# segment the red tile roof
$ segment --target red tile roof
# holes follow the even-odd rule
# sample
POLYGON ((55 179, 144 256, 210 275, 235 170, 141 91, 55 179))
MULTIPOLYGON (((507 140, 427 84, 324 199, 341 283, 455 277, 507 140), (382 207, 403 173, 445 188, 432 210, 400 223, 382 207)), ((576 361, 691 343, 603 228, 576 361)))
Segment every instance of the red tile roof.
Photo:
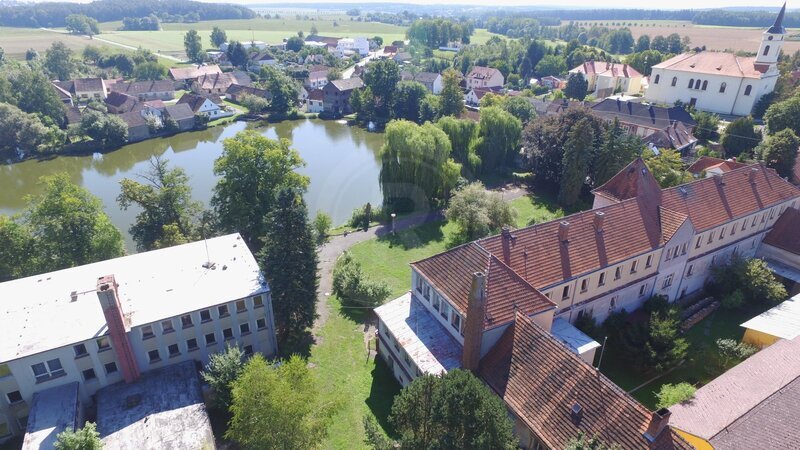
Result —
POLYGON ((626 64, 597 61, 587 61, 569 71, 572 73, 577 73, 602 75, 615 77, 628 78, 642 77, 642 74, 640 73, 632 67, 626 64))
POLYGON ((591 192, 596 195, 599 194, 614 200, 619 201, 630 199, 649 192, 655 193, 657 190, 660 195, 661 189, 654 177, 641 158, 637 158, 621 170, 604 184, 591 192))
POLYGON ((796 208, 788 208, 779 218, 775 223, 772 229, 765 236, 763 243, 773 246, 800 256, 800 211, 796 208))
POLYGON ((487 79, 492 77, 496 74, 500 73, 498 69, 488 67, 478 66, 474 66, 470 71, 467 76, 467 78, 482 79, 487 79))
POLYGON ((731 53, 704 51, 695 53, 683 53, 653 66, 653 69, 667 69, 699 74, 719 75, 737 77, 756 78, 760 78, 762 73, 755 65, 756 57, 741 57, 731 53))
POLYGON ((625 449, 689 449, 693 448, 671 429, 666 427, 653 442, 645 436, 651 421, 652 413, 578 356, 524 314, 517 314, 514 322, 481 361, 480 374, 503 399, 516 416, 550 448, 561 449, 581 432, 588 436, 595 436, 606 445, 616 444, 625 449), (581 406, 582 415, 579 421, 573 420, 571 410, 576 403, 581 406))
POLYGON ((699 174, 713 167, 720 167, 723 171, 727 171, 736 169, 747 166, 747 164, 742 163, 731 160, 726 160, 719 158, 704 156, 703 155, 687 168, 687 171, 693 174, 699 174))

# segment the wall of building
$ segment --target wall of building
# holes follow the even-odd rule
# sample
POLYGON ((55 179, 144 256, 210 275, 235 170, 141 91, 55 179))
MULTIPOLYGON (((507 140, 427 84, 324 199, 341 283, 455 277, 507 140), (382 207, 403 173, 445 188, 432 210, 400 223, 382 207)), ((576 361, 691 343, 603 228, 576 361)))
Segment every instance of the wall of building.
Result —
POLYGON ((763 348, 769 346, 773 344, 780 339, 779 337, 772 335, 759 331, 752 329, 746 329, 742 339, 742 342, 755 346, 759 348, 763 348))

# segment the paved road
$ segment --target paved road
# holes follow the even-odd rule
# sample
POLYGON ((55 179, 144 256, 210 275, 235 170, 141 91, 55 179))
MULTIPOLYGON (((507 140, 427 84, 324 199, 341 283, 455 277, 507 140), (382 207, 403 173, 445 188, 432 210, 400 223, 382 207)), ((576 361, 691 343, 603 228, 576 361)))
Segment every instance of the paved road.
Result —
MULTIPOLYGON (((132 46, 119 43, 95 36, 81 35, 94 41, 98 41, 130 50, 137 51, 137 47, 132 46)), ((181 63, 185 61, 184 60, 171 56, 159 53, 154 53, 163 58, 177 62, 181 63)), ((41 30, 46 31, 63 34, 70 34, 65 31, 52 29, 48 28, 40 28, 41 30)))
MULTIPOLYGON (((326 322, 330 314, 327 298, 330 294, 332 287, 332 271, 338 257, 355 244, 388 234, 392 231, 390 226, 384 225, 371 226, 367 231, 357 231, 342 235, 332 236, 328 242, 318 248, 319 267, 318 271, 320 278, 318 290, 317 309, 318 317, 312 331, 316 338, 318 332, 326 322)), ((397 219, 395 223, 395 230, 400 231, 431 222, 443 219, 443 211, 437 211, 426 214, 421 214, 397 219)), ((525 189, 514 186, 508 186, 503 194, 504 201, 510 201, 528 194, 525 189)))
POLYGON ((342 79, 347 79, 351 78, 353 74, 356 67, 366 65, 370 61, 379 57, 382 53, 382 51, 378 51, 374 52, 370 52, 369 55, 362 59, 357 63, 353 66, 347 69, 342 72, 342 79))

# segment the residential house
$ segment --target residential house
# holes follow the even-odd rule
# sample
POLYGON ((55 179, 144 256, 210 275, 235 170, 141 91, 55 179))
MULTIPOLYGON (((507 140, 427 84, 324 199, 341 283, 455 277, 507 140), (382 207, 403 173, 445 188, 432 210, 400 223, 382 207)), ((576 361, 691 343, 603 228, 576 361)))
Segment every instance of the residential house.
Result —
POLYGON ((541 78, 540 83, 544 86, 550 89, 562 89, 566 87, 566 81, 562 79, 558 78, 554 76, 546 76, 541 78))
POLYGON ((732 170, 738 169, 747 165, 741 162, 737 162, 735 158, 725 160, 723 159, 706 156, 701 156, 687 168, 687 172, 691 173, 695 178, 700 177, 710 177, 723 174, 732 170))
POLYGON ((441 74, 437 73, 427 72, 420 72, 413 76, 414 81, 416 81, 422 84, 432 93, 436 95, 440 94, 443 87, 443 82, 441 74))
POLYGON ((72 98, 72 102, 77 103, 86 103, 90 101, 101 101, 105 99, 107 95, 107 90, 106 81, 101 78, 98 77, 94 78, 83 78, 65 81, 52 81, 60 93, 60 97, 65 104, 71 104, 65 100, 64 92, 68 93, 72 98))
POLYGON ((388 58, 393 58, 396 53, 398 52, 398 48, 392 45, 388 45, 383 48, 381 58, 385 59, 388 58))
POLYGON ((494 68, 478 66, 474 66, 468 73, 466 77, 466 86, 468 89, 479 88, 501 88, 504 84, 504 77, 500 71, 494 68))
POLYGON ((502 87, 496 87, 494 88, 474 88, 470 89, 464 97, 465 103, 472 106, 478 106, 480 103, 480 101, 486 94, 491 93, 498 95, 502 95, 502 87))
POLYGON ((800 241, 797 237, 797 230, 800 230, 800 211, 796 208, 787 208, 775 223, 771 231, 766 234, 759 249, 759 257, 763 258, 770 269, 785 286, 790 295, 800 293, 800 247, 800 241))
POLYGON ((570 74, 578 73, 582 74, 588 83, 588 92, 596 98, 603 98, 608 97, 616 93, 622 93, 628 95, 635 95, 640 93, 642 89, 642 85, 643 75, 627 64, 605 62, 604 61, 587 61, 569 71, 570 74))
POLYGON ((216 95, 203 96, 190 93, 186 93, 179 99, 178 104, 187 104, 191 109, 195 115, 200 114, 208 116, 210 120, 212 120, 233 115, 233 113, 222 109, 223 101, 216 95))
POLYGON ((341 56, 349 56, 353 55, 366 56, 369 54, 369 43, 366 37, 357 37, 355 38, 344 38, 337 41, 336 52, 341 56))
POLYGON ((123 93, 113 91, 105 98, 105 103, 109 113, 118 114, 126 113, 134 110, 139 104, 138 100, 134 97, 123 93))
POLYGON ((320 113, 324 111, 324 93, 322 89, 312 89, 308 94, 306 101, 306 111, 310 113, 320 113))
POLYGON ((660 149, 666 148, 675 150, 685 154, 695 146, 697 140, 692 133, 696 123, 689 113, 683 108, 675 106, 669 108, 627 101, 605 99, 590 106, 591 113, 611 123, 616 118, 628 134, 634 135, 643 139, 645 143, 660 149))
POLYGON ((120 81, 109 85, 110 91, 129 95, 135 97, 140 101, 157 100, 171 100, 175 98, 175 92, 174 83, 168 80, 156 80, 154 81, 138 81, 128 82, 120 81))
POLYGON ((324 87, 328 82, 328 76, 330 69, 329 67, 322 65, 314 65, 308 68, 308 75, 302 84, 312 89, 320 89, 324 87))
MULTIPOLYGON (((200 365, 208 362, 210 355, 223 350, 226 343, 240 346, 247 355, 258 352, 271 357, 277 354, 270 291, 255 259, 237 233, 182 245, 122 257, 1 283, 0 298, 15 300, 0 302, 4 323, 0 332, 0 439, 24 434, 26 418, 38 416, 38 411, 53 411, 60 406, 47 402, 34 402, 35 395, 47 389, 77 383, 79 402, 90 409, 95 403, 95 394, 104 387, 136 382, 150 371, 183 362, 200 365)), ((148 433, 172 434, 172 427, 152 427, 148 433)))
POLYGON ((270 66, 274 66, 278 64, 278 60, 268 51, 262 51, 250 54, 248 66, 249 65, 249 69, 257 72, 261 67, 270 66))
POLYGON ((199 94, 204 94, 208 95, 212 94, 221 95, 225 93, 231 85, 251 86, 252 82, 248 74, 242 71, 233 71, 224 73, 203 75, 191 84, 192 92, 199 94))
POLYGON ((76 106, 68 106, 65 111, 66 121, 67 125, 80 124, 82 117, 81 109, 76 106))
POLYGON ((180 68, 170 68, 168 72, 176 86, 185 87, 191 86, 193 82, 204 75, 219 74, 223 73, 219 66, 215 64, 207 65, 204 64, 195 66, 180 68))
POLYGON ((323 102, 324 112, 334 114, 349 114, 353 112, 349 100, 354 90, 363 88, 365 83, 359 78, 350 78, 331 81, 323 87, 323 102))
POLYGON ((670 426, 670 413, 666 409, 651 411, 621 389, 593 366, 580 358, 566 345, 525 314, 517 312, 513 324, 506 329, 496 344, 481 360, 477 371, 495 393, 503 399, 513 420, 515 433, 523 449, 563 449, 568 447, 571 440, 582 434, 588 438, 595 438, 605 445, 632 450, 695 449, 670 426))
POLYGON ((791 340, 800 336, 800 293, 776 306, 741 324, 745 331, 742 342, 761 348, 769 346, 782 339, 791 340))
POLYGON ((392 58, 396 63, 401 64, 411 61, 413 59, 411 53, 407 52, 397 52, 392 58))
POLYGON ((305 38, 305 45, 313 47, 321 47, 325 48, 330 52, 335 52, 337 48, 338 43, 341 38, 337 37, 333 37, 316 35, 310 35, 305 38))
POLYGON ((119 117, 126 123, 128 130, 128 142, 136 142, 150 138, 151 136, 150 128, 147 123, 146 119, 147 115, 140 111, 131 111, 119 114, 119 117))
POLYGON ((691 400, 671 407, 671 424, 683 437, 698 449, 730 450, 736 449, 777 448, 796 448, 800 433, 792 413, 797 411, 800 400, 800 336, 790 340, 782 339, 745 360, 697 390, 691 400))
POLYGON ((195 114, 189 105, 185 103, 170 105, 165 106, 164 109, 165 114, 172 119, 178 124, 178 131, 188 131, 193 129, 195 125, 195 114))
POLYGON ((64 87, 60 86, 60 82, 54 82, 50 83, 61 101, 68 106, 74 106, 74 103, 72 95, 69 90, 65 89, 64 87))
POLYGON ((785 3, 773 25, 763 33, 759 49, 755 57, 745 57, 730 53, 706 51, 683 53, 653 66, 649 85, 644 97, 649 101, 667 104, 674 104, 679 101, 701 110, 721 114, 743 116, 749 115, 757 101, 773 91, 779 75, 777 64, 782 45, 787 33, 782 23, 785 13, 785 3))
POLYGON ((243 97, 247 95, 251 95, 271 100, 272 96, 271 92, 267 90, 235 84, 231 84, 225 93, 227 99, 235 102, 240 103, 243 97))

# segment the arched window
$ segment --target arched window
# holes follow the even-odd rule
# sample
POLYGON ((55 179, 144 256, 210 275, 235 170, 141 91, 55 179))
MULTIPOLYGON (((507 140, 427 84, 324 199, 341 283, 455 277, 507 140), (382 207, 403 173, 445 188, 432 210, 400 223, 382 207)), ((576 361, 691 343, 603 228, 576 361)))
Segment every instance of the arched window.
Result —
POLYGON ((744 94, 745 96, 749 96, 751 93, 752 89, 752 85, 747 85, 745 89, 744 94))
POLYGON ((677 77, 673 77, 672 81, 671 86, 676 86, 677 82, 677 77))
POLYGON ((690 79, 688 87, 689 89, 693 89, 694 87, 694 79, 690 79))
POLYGON ((706 90, 707 89, 708 81, 706 80, 704 80, 702 86, 702 90, 706 90))
POLYGON ((764 50, 763 55, 763 56, 767 56, 770 50, 770 46, 768 45, 767 45, 764 50))
POLYGON ((726 82, 723 82, 720 86, 719 92, 722 93, 724 93, 726 89, 726 82))
POLYGON ((655 75, 654 84, 658 84, 660 80, 660 74, 655 75))

